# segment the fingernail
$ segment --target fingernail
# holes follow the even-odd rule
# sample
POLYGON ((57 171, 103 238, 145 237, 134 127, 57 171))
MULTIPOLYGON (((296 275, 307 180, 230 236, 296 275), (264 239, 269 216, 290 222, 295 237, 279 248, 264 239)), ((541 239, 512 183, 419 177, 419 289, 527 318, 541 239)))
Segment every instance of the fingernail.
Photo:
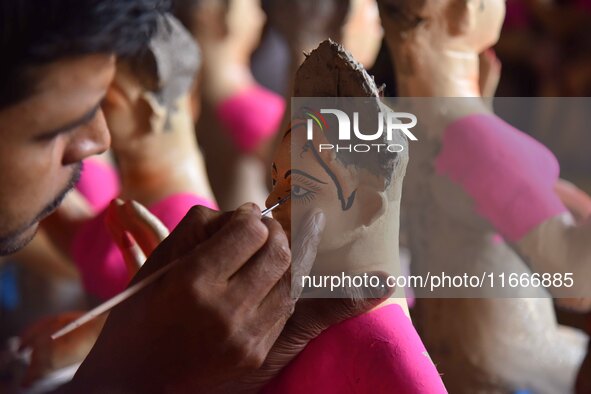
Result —
POLYGON ((239 207, 233 214, 233 218, 239 217, 245 215, 243 216, 248 216, 254 214, 259 216, 261 215, 261 211, 259 207, 255 204, 253 203, 246 203, 239 207))
POLYGON ((122 242, 123 246, 127 248, 131 248, 135 245, 135 241, 132 236, 128 231, 124 231, 122 237, 122 242))

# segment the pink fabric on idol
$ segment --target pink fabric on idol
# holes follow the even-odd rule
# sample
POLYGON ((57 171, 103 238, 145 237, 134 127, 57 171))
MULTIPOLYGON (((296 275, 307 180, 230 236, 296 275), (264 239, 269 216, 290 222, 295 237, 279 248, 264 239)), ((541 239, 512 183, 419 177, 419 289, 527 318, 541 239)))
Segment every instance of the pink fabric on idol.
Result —
POLYGON ((285 103, 282 97, 258 85, 254 86, 223 101, 217 106, 217 115, 221 123, 226 129, 237 148, 246 153, 255 149, 263 142, 271 137, 278 131, 285 109, 285 103))
MULTIPOLYGON (((99 215, 82 225, 73 242, 71 249, 72 255, 80 273, 85 289, 91 294, 101 299, 108 299, 122 291, 128 285, 128 275, 122 255, 111 237, 105 223, 106 209, 99 215)), ((217 209, 217 205, 210 201, 191 194, 178 194, 169 197, 149 207, 150 211, 164 223, 169 230, 173 230, 193 205, 203 205, 212 209, 217 209)))
POLYGON ((119 181, 117 171, 108 164, 92 158, 83 161, 83 168, 80 179, 76 186, 76 188, 87 200, 96 213, 107 207, 111 200, 115 198, 119 193, 119 181))
POLYGON ((265 394, 350 394, 438 394, 447 392, 439 375, 415 329, 409 319, 398 305, 387 305, 371 312, 343 322, 328 329, 315 339, 270 383, 261 391, 265 394))
POLYGON ((473 198, 476 210, 491 223, 503 238, 511 242, 518 241, 542 222, 568 211, 553 190, 559 176, 559 165, 554 155, 544 146, 533 138, 518 130, 494 115, 472 115, 456 121, 445 130, 443 137, 443 145, 435 163, 438 174, 447 176, 462 187, 467 194, 473 198))

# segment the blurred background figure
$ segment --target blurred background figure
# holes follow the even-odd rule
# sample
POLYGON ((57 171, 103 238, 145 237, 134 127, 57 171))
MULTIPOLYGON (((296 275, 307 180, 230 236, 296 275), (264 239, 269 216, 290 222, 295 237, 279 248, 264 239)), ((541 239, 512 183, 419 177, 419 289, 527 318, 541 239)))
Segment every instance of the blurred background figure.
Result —
POLYGON ((202 48, 204 62, 193 93, 193 101, 196 108, 200 107, 201 115, 196 126, 197 132, 207 165, 207 170, 215 196, 221 208, 225 210, 233 209, 245 202, 252 201, 262 206, 267 194, 265 179, 266 170, 261 159, 267 154, 267 145, 276 133, 285 108, 284 99, 279 95, 261 86, 251 73, 250 58, 259 42, 265 18, 258 0, 175 0, 175 13, 202 48))

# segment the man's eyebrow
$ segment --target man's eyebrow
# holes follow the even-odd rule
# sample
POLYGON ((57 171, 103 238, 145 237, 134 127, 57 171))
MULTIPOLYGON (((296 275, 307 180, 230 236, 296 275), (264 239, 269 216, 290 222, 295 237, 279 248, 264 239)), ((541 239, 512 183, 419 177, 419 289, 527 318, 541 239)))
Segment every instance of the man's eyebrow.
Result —
POLYGON ((272 169, 276 171, 277 171, 277 168, 275 162, 273 162, 272 165, 272 169))
POLYGON ((284 178, 285 179, 291 175, 292 173, 301 175, 311 179, 319 183, 323 184, 327 184, 327 182, 324 182, 303 171, 296 169, 291 169, 293 170, 289 170, 285 173, 284 178))
POLYGON ((67 132, 85 124, 91 121, 96 115, 99 110, 100 110, 103 99, 101 99, 95 106, 91 108, 88 112, 78 119, 64 126, 51 130, 44 132, 42 136, 52 136, 67 132))

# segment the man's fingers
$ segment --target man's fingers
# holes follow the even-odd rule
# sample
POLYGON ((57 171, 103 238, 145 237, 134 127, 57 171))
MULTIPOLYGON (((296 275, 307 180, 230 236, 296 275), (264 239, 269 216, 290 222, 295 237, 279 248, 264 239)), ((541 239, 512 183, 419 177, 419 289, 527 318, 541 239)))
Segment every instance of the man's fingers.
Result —
POLYGON ((293 313, 295 307, 296 299, 292 297, 291 290, 291 272, 288 270, 281 279, 276 283, 260 305, 258 309, 262 317, 263 316, 268 316, 271 320, 276 321, 283 325, 293 313))
MULTIPOLYGON (((293 312, 294 305, 302 290, 300 277, 308 275, 312 267, 316 257, 317 248, 320 241, 321 234, 325 225, 325 215, 320 211, 315 211, 310 213, 302 223, 293 243, 292 247, 291 270, 285 269, 283 262, 279 262, 278 253, 270 253, 271 260, 260 267, 268 266, 267 270, 272 269, 283 270, 282 279, 275 283, 262 302, 259 308, 261 314, 270 316, 283 325, 293 312), (272 264, 279 265, 279 267, 271 267, 272 264)), ((276 221, 271 221, 272 225, 275 226, 276 221)), ((262 274, 268 275, 262 270, 262 274)))
MULTIPOLYGON (((328 299, 302 299, 298 301, 295 312, 284 326, 281 317, 277 317, 277 321, 270 329, 267 336, 261 346, 265 350, 271 345, 270 350, 264 364, 256 373, 251 375, 242 383, 243 387, 248 387, 249 392, 258 392, 272 377, 277 376, 281 369, 297 356, 306 346, 310 341, 318 336, 326 329, 335 324, 368 311, 382 302, 393 292, 393 288, 387 288, 387 274, 380 272, 368 274, 379 278, 380 284, 376 289, 359 290, 353 289, 343 289, 338 295, 346 298, 328 299), (283 326, 284 329, 275 341, 275 335, 283 326)), ((271 310, 265 313, 273 313, 271 310)))
POLYGON ((164 266, 184 256, 193 250, 200 244, 208 239, 210 235, 207 231, 208 226, 211 226, 219 220, 224 219, 226 215, 203 206, 193 206, 166 239, 157 247, 132 281, 134 283, 150 275, 164 266))
POLYGON ((246 264, 263 246, 267 241, 269 233, 268 229, 261 220, 261 210, 254 204, 245 204, 232 213, 231 217, 225 225, 207 241, 198 246, 186 259, 201 273, 205 271, 209 273, 210 277, 227 280, 246 264))
POLYGON ((325 224, 325 215, 320 211, 313 211, 304 219, 292 242, 292 297, 298 298, 302 291, 302 287, 301 278, 309 274, 316 258, 317 250, 325 224))
POLYGON ((267 241, 263 247, 252 257, 248 263, 239 270, 234 275, 230 280, 230 288, 242 297, 247 297, 257 305, 264 299, 274 286, 284 275, 289 269, 291 261, 291 254, 287 237, 280 224, 276 221, 270 218, 262 218, 262 222, 268 228, 268 236, 267 241))
MULTIPOLYGON (((300 278, 305 275, 309 274, 315 261, 318 245, 325 226, 325 215, 320 211, 315 211, 310 213, 302 223, 292 243, 292 259, 291 270, 285 272, 281 280, 275 284, 259 308, 262 315, 271 316, 276 322, 275 327, 283 327, 294 311, 295 303, 302 291, 300 278)), ((274 340, 274 330, 268 337, 274 340)))

